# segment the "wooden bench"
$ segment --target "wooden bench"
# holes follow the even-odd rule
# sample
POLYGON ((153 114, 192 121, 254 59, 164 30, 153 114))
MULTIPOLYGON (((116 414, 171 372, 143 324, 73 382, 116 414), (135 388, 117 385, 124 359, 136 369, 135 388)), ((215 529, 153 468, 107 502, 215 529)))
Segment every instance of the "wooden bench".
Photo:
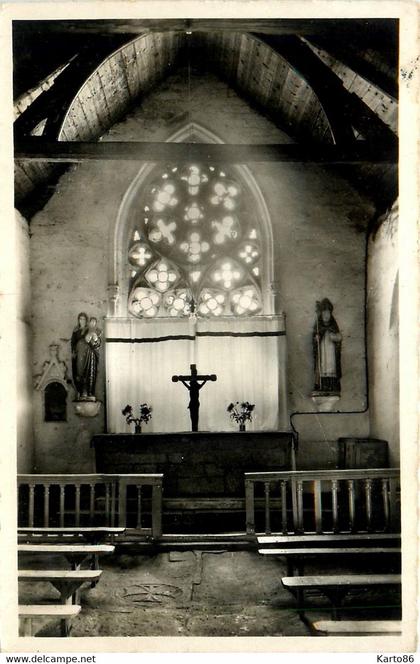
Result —
POLYGON ((297 597, 298 612, 302 618, 304 607, 304 590, 316 590, 320 591, 329 599, 332 604, 332 616, 334 620, 339 619, 341 606, 345 596, 351 589, 368 587, 373 588, 392 586, 400 587, 401 583, 401 575, 393 574, 362 575, 356 574, 354 575, 339 575, 291 576, 282 578, 282 583, 284 587, 292 592, 297 597))
POLYGON ((70 619, 80 613, 81 609, 81 605, 61 605, 19 605, 18 610, 18 615, 21 620, 22 630, 22 636, 34 636, 33 629, 33 621, 36 619, 50 619, 61 618, 61 632, 62 636, 69 636, 71 627, 70 619))
POLYGON ((300 547, 307 545, 314 546, 335 546, 342 542, 348 545, 360 542, 364 546, 393 546, 400 545, 401 537, 401 533, 392 533, 384 532, 382 533, 359 533, 355 534, 347 533, 341 533, 337 534, 331 533, 296 535, 266 535, 257 537, 258 544, 265 546, 274 545, 279 545, 283 547, 295 546, 300 547))
POLYGON ((44 582, 48 581, 57 589, 60 594, 60 600, 62 604, 72 604, 72 598, 82 586, 85 583, 98 581, 103 571, 99 570, 74 570, 70 571, 64 570, 37 570, 23 569, 18 571, 18 580, 32 582, 44 582))
POLYGON ((321 558, 327 556, 339 557, 352 556, 368 556, 372 555, 381 556, 400 556, 401 552, 401 547, 358 547, 346 546, 344 547, 320 547, 314 548, 310 547, 298 548, 293 547, 289 548, 269 548, 259 549, 259 553, 263 555, 282 557, 286 557, 288 576, 294 576, 295 569, 299 575, 304 575, 304 563, 306 558, 321 558))
POLYGON ((24 540, 31 541, 35 540, 40 541, 62 540, 81 539, 93 545, 101 544, 108 539, 114 543, 114 538, 124 534, 126 527, 22 527, 18 527, 18 537, 20 541, 24 540))
POLYGON ((310 623, 314 631, 332 635, 345 635, 350 636, 375 634, 376 635, 401 635, 401 621, 393 620, 385 620, 371 621, 367 620, 357 621, 328 621, 323 620, 310 623))
POLYGON ((65 557, 70 564, 73 570, 80 570, 82 565, 86 561, 91 561, 91 569, 99 570, 99 556, 113 553, 115 549, 115 545, 67 544, 41 544, 21 544, 17 546, 18 554, 29 554, 60 555, 65 557))

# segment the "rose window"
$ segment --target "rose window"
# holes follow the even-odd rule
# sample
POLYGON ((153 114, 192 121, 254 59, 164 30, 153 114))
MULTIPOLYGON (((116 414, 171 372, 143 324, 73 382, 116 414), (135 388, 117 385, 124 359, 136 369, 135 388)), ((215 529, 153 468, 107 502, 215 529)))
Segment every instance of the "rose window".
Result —
POLYGON ((153 317, 156 316, 161 299, 161 296, 153 290, 144 288, 135 288, 130 297, 130 310, 134 315, 139 316, 153 317))
POLYGON ((139 242, 133 245, 129 252, 129 260, 132 265, 136 267, 142 267, 147 265, 152 257, 152 254, 147 245, 139 242))
POLYGON ((162 219, 157 219, 154 226, 151 229, 149 233, 149 239, 152 243, 156 243, 165 242, 170 245, 175 244, 175 238, 174 231, 176 230, 177 226, 176 222, 172 221, 167 222, 162 219))
POLYGON ((188 222, 188 220, 192 224, 196 224, 200 222, 204 217, 204 215, 199 205, 195 201, 185 208, 184 220, 188 222))
POLYGON ((191 305, 192 299, 190 291, 185 289, 182 289, 174 291, 167 292, 164 298, 164 305, 169 315, 173 317, 185 316, 191 313, 191 305))
POLYGON ((199 233, 191 233, 189 237, 189 241, 182 243, 180 247, 188 256, 188 261, 195 263, 200 262, 201 258, 201 254, 208 252, 210 248, 210 243, 203 241, 201 241, 201 237, 199 233))
POLYGON ((226 182, 217 182, 214 186, 213 191, 213 195, 211 198, 211 203, 214 205, 221 205, 227 210, 234 210, 237 206, 239 193, 239 189, 235 184, 226 182))
POLYGON ((206 316, 208 315, 219 316, 223 314, 226 297, 224 293, 220 292, 214 290, 204 289, 201 294, 198 308, 198 312, 206 316))
POLYGON ((130 282, 129 313, 137 317, 180 317, 194 314, 200 316, 249 316, 261 313, 261 248, 258 221, 255 216, 251 194, 235 178, 233 174, 213 166, 194 164, 184 167, 171 167, 162 172, 154 171, 144 186, 136 218, 131 229, 127 253, 130 282))
POLYGON ((154 191, 153 210, 162 211, 166 208, 172 208, 177 205, 178 201, 175 195, 176 186, 172 183, 167 183, 161 187, 157 187, 154 191))
POLYGON ((255 244, 251 243, 245 243, 239 247, 238 255, 240 259, 241 259, 247 264, 253 264, 259 259, 260 255, 259 249, 255 244))
POLYGON ((214 220, 211 222, 211 226, 214 230, 213 239, 215 243, 219 245, 224 243, 227 240, 236 240, 239 235, 239 224, 237 220, 232 216, 225 216, 220 221, 214 220))
POLYGON ((193 165, 188 168, 186 173, 180 178, 188 183, 188 193, 193 196, 195 196, 199 193, 200 185, 204 183, 208 182, 208 175, 202 171, 198 166, 193 165))
POLYGON ((231 298, 233 312, 237 315, 242 315, 246 313, 256 313, 260 308, 260 299, 259 294, 253 286, 252 286, 239 289, 232 293, 231 298))
POLYGON ((226 289, 231 289, 232 286, 237 284, 241 280, 243 276, 243 271, 240 266, 236 264, 232 261, 227 261, 222 263, 221 263, 219 267, 212 273, 212 280, 218 284, 222 285, 226 289))
POLYGON ((157 289, 158 291, 163 292, 167 291, 170 287, 174 285, 178 278, 178 274, 176 269, 172 269, 166 261, 162 260, 146 272, 145 277, 149 284, 157 289))

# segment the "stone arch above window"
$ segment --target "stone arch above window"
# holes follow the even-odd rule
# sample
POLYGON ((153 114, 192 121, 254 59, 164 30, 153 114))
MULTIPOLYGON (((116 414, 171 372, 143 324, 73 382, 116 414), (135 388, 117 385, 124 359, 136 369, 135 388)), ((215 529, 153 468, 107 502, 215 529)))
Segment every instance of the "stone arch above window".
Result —
MULTIPOLYGON (((192 311, 203 317, 225 316, 244 316, 274 313, 272 242, 271 224, 267 207, 258 184, 248 167, 232 164, 224 166, 207 163, 192 162, 181 164, 144 164, 128 189, 122 202, 110 247, 109 316, 147 319, 188 316, 192 311)), ((177 142, 222 142, 214 134, 191 122, 167 140, 177 142)))

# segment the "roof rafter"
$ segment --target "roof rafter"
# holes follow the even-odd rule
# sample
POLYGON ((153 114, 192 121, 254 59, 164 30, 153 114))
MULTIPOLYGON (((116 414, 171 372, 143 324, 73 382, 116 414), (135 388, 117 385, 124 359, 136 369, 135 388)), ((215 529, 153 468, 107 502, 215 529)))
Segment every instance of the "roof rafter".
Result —
POLYGON ((365 103, 354 94, 347 91, 340 78, 296 35, 277 37, 260 35, 259 37, 281 56, 305 79, 317 96, 328 119, 336 144, 341 145, 356 141, 353 131, 353 126, 362 133, 368 139, 379 139, 395 145, 397 140, 394 134, 381 119, 369 109, 365 103))
POLYGON ((50 142, 38 137, 16 142, 15 149, 15 158, 19 160, 34 160, 52 162, 79 162, 87 160, 134 160, 148 162, 160 161, 169 162, 187 162, 195 159, 204 162, 238 163, 259 162, 301 162, 324 163, 393 163, 397 161, 397 152, 394 147, 380 144, 374 145, 360 141, 351 146, 282 144, 235 144, 169 143, 104 141, 95 143, 68 141, 50 142))

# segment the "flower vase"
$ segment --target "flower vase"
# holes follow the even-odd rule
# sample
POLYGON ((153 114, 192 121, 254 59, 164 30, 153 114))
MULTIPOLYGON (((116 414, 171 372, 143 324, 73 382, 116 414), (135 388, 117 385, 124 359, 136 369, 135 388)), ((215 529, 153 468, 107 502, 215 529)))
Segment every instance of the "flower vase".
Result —
POLYGON ((245 423, 240 423, 239 426, 239 431, 246 431, 246 427, 245 423))
POLYGON ((135 427, 135 434, 141 434, 142 431, 141 424, 136 424, 135 427))

